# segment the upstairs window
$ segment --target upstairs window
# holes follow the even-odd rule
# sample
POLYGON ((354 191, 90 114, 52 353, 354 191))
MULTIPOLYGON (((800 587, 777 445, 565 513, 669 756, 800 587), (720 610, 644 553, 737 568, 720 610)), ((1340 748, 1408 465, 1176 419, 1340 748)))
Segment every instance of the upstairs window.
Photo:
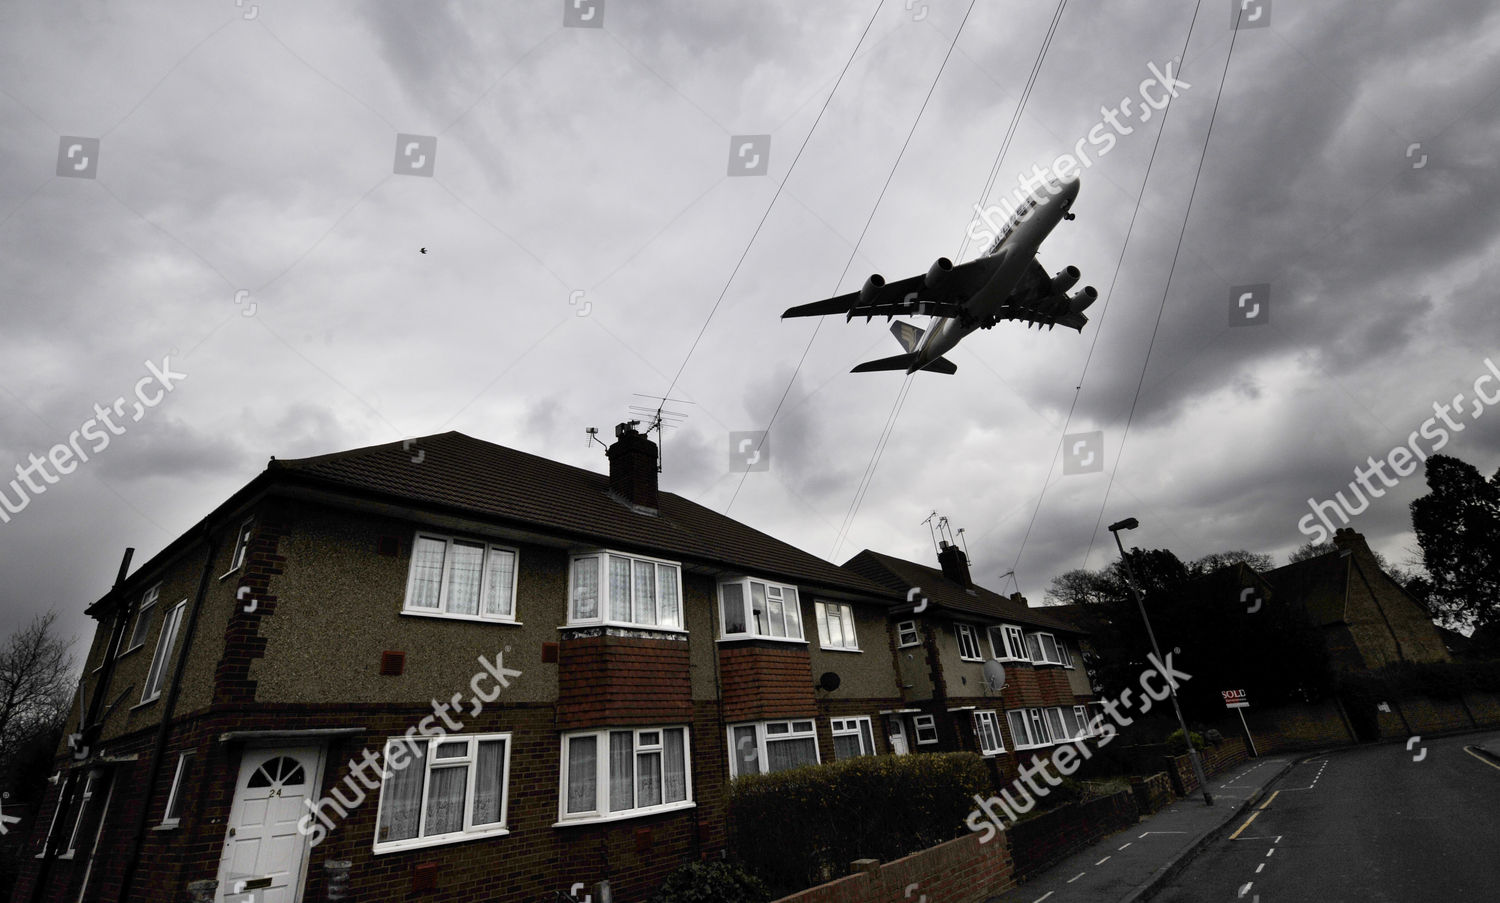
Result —
POLYGON ((859 651, 851 606, 847 604, 816 601, 815 609, 821 645, 825 649, 833 649, 859 651))
POLYGON ((514 621, 517 552, 513 549, 431 533, 418 533, 414 539, 404 613, 482 620, 514 621))
POLYGON ((252 536, 254 519, 252 517, 245 520, 240 527, 237 535, 229 573, 236 571, 243 565, 247 556, 252 536))
POLYGON ((966 661, 982 661, 983 657, 980 648, 977 630, 970 624, 957 624, 955 627, 957 636, 960 658, 966 661))
POLYGON ((1067 668, 1071 669, 1075 668, 1075 664, 1073 656, 1066 642, 1067 641, 1058 641, 1058 647, 1063 665, 1067 668))
POLYGON ((1001 625, 988 628, 989 640, 992 656, 997 660, 1015 660, 1030 661, 1022 628, 1014 625, 1001 625))
POLYGON ((1062 665, 1064 662, 1059 651, 1059 645, 1052 633, 1037 632, 1026 634, 1026 642, 1030 660, 1035 664, 1051 664, 1062 665))
POLYGON ((574 556, 572 562, 569 625, 601 624, 681 630, 683 626, 680 586, 680 566, 675 563, 606 551, 574 556))
POLYGON ((139 603, 134 626, 128 643, 124 651, 129 652, 143 645, 149 629, 158 601, 160 583, 146 590, 139 603))
POLYGON ((183 599, 172 608, 165 617, 152 662, 149 668, 141 702, 145 703, 157 699, 160 695, 174 651, 176 638, 187 600, 183 599))
POLYGON ((797 590, 794 586, 777 584, 750 578, 720 583, 719 590, 721 607, 723 638, 758 637, 803 641, 803 630, 800 615, 800 603, 797 590))

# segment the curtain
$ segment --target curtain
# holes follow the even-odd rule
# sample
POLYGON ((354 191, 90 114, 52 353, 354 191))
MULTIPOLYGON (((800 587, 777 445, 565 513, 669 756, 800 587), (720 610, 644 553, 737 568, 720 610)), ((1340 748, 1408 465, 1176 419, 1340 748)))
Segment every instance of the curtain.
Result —
POLYGON ((631 560, 613 556, 609 557, 609 589, 610 619, 619 622, 630 622, 632 617, 630 596, 631 568, 631 560))
POLYGON ((664 753, 664 801, 669 803, 687 800, 685 749, 685 731, 679 727, 663 731, 664 753))
POLYGON ((455 614, 476 615, 479 610, 479 598, 483 564, 484 550, 482 546, 456 542, 452 546, 448 591, 447 612, 455 614))
POLYGON ((598 583, 599 573, 598 558, 590 556, 574 560, 573 570, 573 607, 572 618, 576 620, 586 620, 598 617, 598 583))
POLYGON ((745 633, 746 629, 745 612, 742 583, 726 583, 720 587, 722 610, 723 633, 727 636, 745 633))
POLYGON ((1019 710, 1015 710, 1006 713, 1012 736, 1013 743, 1017 746, 1030 745, 1025 714, 1019 710))
POLYGON ((671 566, 659 566, 658 571, 658 588, 659 622, 661 626, 681 628, 682 624, 677 583, 677 569, 671 566))
POLYGON ((745 725, 734 728, 735 748, 732 752, 734 766, 733 775, 752 774, 761 772, 756 734, 756 728, 752 725, 745 725))
POLYGON ((861 754, 859 737, 854 735, 835 735, 833 739, 836 759, 843 759, 855 757, 861 754))
POLYGON ((636 561, 633 565, 634 569, 634 613, 633 622, 641 624, 657 624, 656 575, 656 564, 649 562, 636 561))
POLYGON ((588 813, 598 810, 597 775, 597 736, 581 736, 568 739, 568 768, 567 813, 588 813))
POLYGON ((424 836, 428 837, 462 831, 464 827, 465 792, 467 788, 468 764, 459 766, 435 767, 431 770, 424 836))
POLYGON ((662 751, 651 751, 639 753, 637 757, 637 768, 638 790, 636 802, 637 807, 655 806, 662 804, 662 751))
POLYGON ((425 537, 418 537, 413 547, 411 568, 412 583, 407 607, 437 609, 440 603, 440 588, 447 543, 425 537))
POLYGON ((767 741, 768 772, 774 772, 795 767, 817 763, 816 747, 814 738, 809 737, 804 739, 795 739, 767 741))
POLYGON ((505 740, 492 740, 479 742, 478 747, 475 782, 476 786, 473 810, 473 822, 475 826, 497 824, 503 821, 502 805, 505 782, 504 768, 505 762, 505 740))
POLYGON ((870 722, 862 719, 859 723, 861 735, 864 741, 864 753, 870 755, 875 754, 875 746, 873 740, 873 734, 870 722))
POLYGON ((427 746, 425 741, 416 744, 414 754, 408 757, 404 768, 396 770, 389 763, 391 746, 406 741, 394 741, 386 747, 387 772, 382 785, 380 804, 380 820, 377 836, 377 842, 391 842, 415 838, 418 834, 422 792, 426 769, 425 765, 427 746))
POLYGON ((619 731, 610 733, 610 812, 624 811, 634 807, 633 740, 633 733, 629 731, 619 731))
POLYGON ((506 551, 491 549, 488 554, 487 573, 487 582, 485 592, 485 614, 498 617, 513 617, 514 554, 506 551))

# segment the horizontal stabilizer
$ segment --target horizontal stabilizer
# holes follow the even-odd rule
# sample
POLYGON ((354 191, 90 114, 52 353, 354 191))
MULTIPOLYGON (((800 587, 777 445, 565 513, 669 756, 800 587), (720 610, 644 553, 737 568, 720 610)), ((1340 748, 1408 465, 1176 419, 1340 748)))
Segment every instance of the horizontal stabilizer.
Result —
MULTIPOLYGON (((851 372, 895 371, 909 371, 916 364, 918 355, 914 352, 861 363, 852 368, 851 372)), ((940 357, 923 368, 927 371, 951 375, 956 373, 956 365, 945 358, 940 357)))

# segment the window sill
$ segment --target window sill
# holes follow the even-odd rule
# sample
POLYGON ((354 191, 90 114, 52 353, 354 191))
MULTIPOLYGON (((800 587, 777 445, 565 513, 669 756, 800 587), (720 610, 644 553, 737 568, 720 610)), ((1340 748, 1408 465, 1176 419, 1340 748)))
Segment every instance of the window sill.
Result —
POLYGON ((180 819, 179 821, 165 822, 156 826, 151 829, 152 831, 161 832, 178 830, 180 823, 180 819))
POLYGON ((907 648, 916 648, 920 646, 922 642, 918 641, 917 642, 907 643, 902 644, 898 643, 898 648, 902 649, 907 648))
POLYGON ((375 856, 432 847, 456 844, 476 840, 505 836, 510 833, 509 829, 503 827, 457 835, 443 835, 438 837, 394 842, 382 845, 377 843, 372 848, 375 856))
POLYGON ((828 646, 820 644, 820 651, 851 653, 863 653, 862 649, 851 647, 828 646))
POLYGON ((679 634, 686 636, 690 633, 684 628, 630 623, 611 621, 592 621, 588 622, 570 622, 557 628, 559 630, 606 629, 635 630, 679 634))
POLYGON ((160 699, 160 693, 158 695, 150 699, 144 700, 132 706, 129 711, 134 711, 153 704, 160 699))
POLYGON ((974 663, 984 663, 985 659, 981 657, 966 657, 961 655, 960 660, 965 662, 974 663))
POLYGON ((217 580, 221 582, 230 577, 242 571, 244 567, 243 561, 239 566, 234 567, 219 576, 217 580))
POLYGON ((689 800, 683 802, 604 816, 575 817, 561 820, 553 824, 553 828, 565 828, 577 826, 592 825, 615 822, 691 809, 697 806, 695 801, 689 800))
POLYGON ((512 619, 495 618, 472 615, 462 615, 436 611, 429 611, 404 609, 399 613, 404 616, 442 620, 451 620, 475 623, 509 626, 522 626, 522 622, 512 619))
POLYGON ((144 647, 144 642, 131 647, 121 652, 116 655, 116 661, 144 647))

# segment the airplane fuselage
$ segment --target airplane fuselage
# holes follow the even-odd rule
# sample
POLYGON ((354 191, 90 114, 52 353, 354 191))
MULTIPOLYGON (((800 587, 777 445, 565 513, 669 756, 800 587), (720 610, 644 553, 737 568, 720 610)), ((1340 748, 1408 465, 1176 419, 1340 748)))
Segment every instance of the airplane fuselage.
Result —
POLYGON ((966 336, 987 322, 1000 311, 1037 254, 1041 244, 1067 214, 1079 192, 1079 180, 1075 178, 1066 182, 1053 183, 1053 188, 1038 189, 1012 216, 1001 233, 983 255, 1001 258, 1002 262, 985 285, 966 302, 964 316, 941 319, 926 334, 917 350, 917 357, 906 372, 914 373, 928 366, 953 348, 966 336))

